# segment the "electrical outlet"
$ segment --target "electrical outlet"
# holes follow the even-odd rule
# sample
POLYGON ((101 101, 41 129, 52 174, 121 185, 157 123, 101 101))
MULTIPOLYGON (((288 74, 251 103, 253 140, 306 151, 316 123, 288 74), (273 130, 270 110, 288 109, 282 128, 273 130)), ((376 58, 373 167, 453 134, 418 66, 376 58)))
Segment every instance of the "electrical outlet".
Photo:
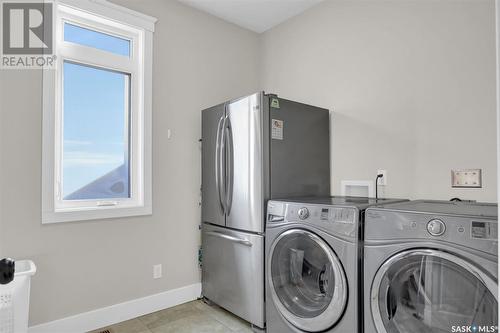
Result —
POLYGON ((160 264, 153 266, 153 279, 158 279, 162 277, 162 265, 160 264))
POLYGON ((482 188, 482 169, 464 169, 462 170, 451 170, 452 183, 452 187, 465 188, 482 188))
POLYGON ((382 174, 383 176, 377 180, 377 185, 382 186, 386 186, 387 184, 387 170, 377 170, 377 175, 378 175, 382 174))

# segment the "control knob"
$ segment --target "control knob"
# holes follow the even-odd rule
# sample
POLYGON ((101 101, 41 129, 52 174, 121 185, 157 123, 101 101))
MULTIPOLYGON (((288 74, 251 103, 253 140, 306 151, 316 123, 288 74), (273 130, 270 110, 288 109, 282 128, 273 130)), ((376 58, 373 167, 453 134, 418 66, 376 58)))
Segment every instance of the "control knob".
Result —
POLYGON ((429 221, 427 225, 427 230, 431 236, 439 236, 443 235, 446 229, 444 222, 438 219, 433 219, 429 221))
POLYGON ((298 211, 299 218, 302 220, 304 220, 308 218, 309 216, 309 211, 308 209, 304 207, 305 208, 300 208, 298 211))

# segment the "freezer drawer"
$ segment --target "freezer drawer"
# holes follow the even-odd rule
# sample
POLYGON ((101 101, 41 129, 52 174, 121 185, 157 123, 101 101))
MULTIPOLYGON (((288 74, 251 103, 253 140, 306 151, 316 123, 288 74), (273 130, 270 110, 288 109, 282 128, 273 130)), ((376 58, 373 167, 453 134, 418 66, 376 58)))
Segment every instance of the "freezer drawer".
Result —
POLYGON ((204 223, 202 232, 203 254, 202 290, 203 296, 236 315, 259 327, 264 327, 264 236, 235 231, 225 228, 211 225, 204 223))

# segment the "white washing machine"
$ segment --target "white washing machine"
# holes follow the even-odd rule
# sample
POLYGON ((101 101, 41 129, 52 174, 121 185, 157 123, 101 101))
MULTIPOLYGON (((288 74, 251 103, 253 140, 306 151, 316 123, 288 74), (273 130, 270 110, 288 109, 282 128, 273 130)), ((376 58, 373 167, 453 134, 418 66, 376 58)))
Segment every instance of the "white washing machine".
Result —
POLYGON ((400 201, 400 200, 345 197, 328 197, 326 198, 308 198, 284 201, 274 200, 268 203, 268 216, 266 230, 266 310, 267 333, 308 332, 321 332, 352 333, 357 332, 361 324, 358 316, 360 304, 359 293, 362 284, 358 278, 362 266, 358 260, 360 248, 358 240, 364 209, 372 205, 400 201))
POLYGON ((365 305, 364 328, 366 333, 392 333, 497 332, 498 318, 498 221, 497 204, 420 200, 366 209, 364 258, 365 266, 365 305))

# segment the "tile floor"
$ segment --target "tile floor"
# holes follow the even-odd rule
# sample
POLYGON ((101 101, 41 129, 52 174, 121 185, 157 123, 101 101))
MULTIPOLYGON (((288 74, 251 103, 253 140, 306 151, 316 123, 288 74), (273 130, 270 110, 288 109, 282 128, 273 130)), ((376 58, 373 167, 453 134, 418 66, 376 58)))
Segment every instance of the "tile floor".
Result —
POLYGON ((236 317, 230 313, 216 306, 210 306, 198 300, 146 315, 107 327, 89 333, 98 333, 107 330, 111 333, 232 333, 236 332, 241 333, 252 333, 250 324, 236 317))

